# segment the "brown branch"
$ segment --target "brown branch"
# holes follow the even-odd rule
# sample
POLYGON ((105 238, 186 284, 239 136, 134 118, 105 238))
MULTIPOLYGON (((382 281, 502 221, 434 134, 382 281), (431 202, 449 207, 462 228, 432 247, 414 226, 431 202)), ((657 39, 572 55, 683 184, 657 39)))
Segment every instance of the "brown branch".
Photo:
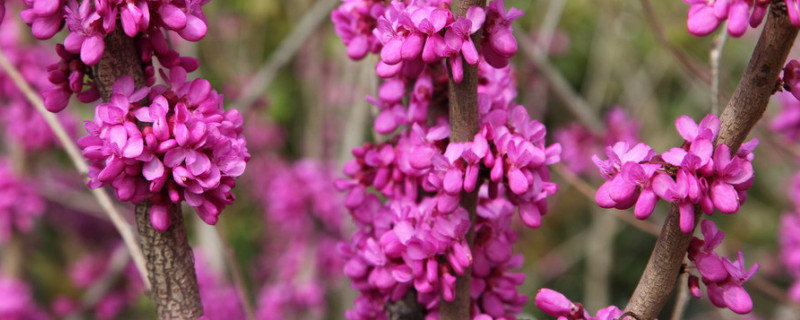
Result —
MULTIPOLYGON (((764 28, 755 48, 749 64, 734 94, 721 115, 721 128, 716 144, 724 143, 731 147, 731 152, 735 153, 754 125, 763 115, 782 67, 798 32, 797 28, 791 25, 786 14, 785 2, 773 0, 764 28)), ((625 310, 631 311, 644 319, 654 319, 663 307, 672 291, 692 234, 685 234, 680 231, 679 222, 679 214, 677 208, 673 205, 641 279, 625 310)), ((696 213, 696 221, 700 215, 696 213)))
POLYGON ((731 147, 731 152, 734 153, 745 139, 753 127, 763 115, 790 50, 798 33, 798 28, 792 25, 787 17, 785 2, 773 0, 766 23, 746 70, 741 80, 720 118, 721 126, 717 144, 725 144, 731 147))
POLYGON ((136 205, 136 221, 142 244, 143 251, 147 264, 148 275, 152 285, 151 298, 156 305, 159 319, 199 319, 203 314, 203 308, 201 303, 194 265, 194 258, 192 250, 188 243, 180 206, 176 204, 171 205, 169 209, 170 226, 163 232, 156 231, 150 222, 150 203, 144 202, 136 205))
MULTIPOLYGON (((156 305, 159 319, 197 319, 204 315, 195 273, 193 252, 189 246, 180 206, 173 204, 169 210, 171 224, 165 232, 156 231, 150 221, 150 203, 146 201, 136 205, 135 211, 137 227, 146 264, 148 279, 152 287, 151 298, 156 305)), ((113 85, 121 76, 132 76, 136 88, 144 87, 145 83, 144 69, 133 39, 126 36, 119 25, 114 32, 105 37, 105 51, 99 63, 90 69, 104 101, 109 101, 113 85)))
MULTIPOLYGON (((479 129, 479 118, 477 98, 478 67, 463 63, 463 80, 457 84, 450 75, 449 80, 449 104, 450 138, 451 142, 471 142, 479 129)), ((448 320, 470 319, 470 305, 471 298, 470 294, 471 268, 467 268, 462 276, 457 277, 455 285, 455 300, 451 302, 442 299, 440 307, 440 319, 448 320)), ((475 191, 467 193, 462 191, 461 195, 460 206, 469 212, 470 220, 474 225, 477 210, 478 196, 477 192, 479 188, 475 187, 475 191)), ((453 3, 453 11, 458 16, 465 16, 470 7, 477 6, 484 8, 487 0, 460 0, 453 3)), ((483 29, 479 30, 471 36, 473 41, 479 49, 483 29)), ((470 249, 472 249, 475 229, 471 226, 467 234, 467 239, 470 249)))

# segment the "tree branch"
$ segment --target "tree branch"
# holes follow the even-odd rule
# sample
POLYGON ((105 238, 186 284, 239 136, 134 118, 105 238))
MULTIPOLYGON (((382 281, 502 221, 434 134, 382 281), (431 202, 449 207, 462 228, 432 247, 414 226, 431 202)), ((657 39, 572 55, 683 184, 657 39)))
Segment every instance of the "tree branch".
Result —
MULTIPOLYGON (((449 104, 450 138, 451 142, 471 142, 479 129, 479 120, 477 90, 478 80, 478 67, 465 63, 463 69, 463 78, 461 83, 456 83, 450 75, 449 80, 449 104)), ((455 299, 451 303, 443 299, 440 306, 440 318, 444 320, 451 320, 470 319, 470 294, 471 268, 467 268, 462 276, 457 277, 455 285, 455 299)), ((467 193, 462 191, 461 195, 460 206, 469 212, 471 225, 467 234, 467 240, 471 251, 474 238, 474 224, 477 210, 478 196, 478 187, 473 192, 467 193)), ((465 16, 469 7, 478 6, 485 8, 486 0, 460 0, 453 3, 454 13, 458 16, 465 16)), ((482 28, 472 35, 472 40, 479 49, 483 31, 482 28)))
MULTIPOLYGON (((798 31, 788 20, 784 1, 773 0, 765 25, 746 70, 734 94, 721 115, 721 129, 716 143, 729 145, 734 154, 757 121, 762 117, 781 71, 798 31)), ((680 231, 678 207, 673 205, 646 268, 634 293, 625 310, 633 312, 642 319, 652 319, 656 317, 666 302, 674 287, 676 278, 693 233, 685 234, 680 231)), ((701 216, 696 213, 696 221, 701 216)))
MULTIPOLYGON (((197 319, 204 315, 195 273, 193 252, 189 246, 180 206, 175 203, 169 208, 170 227, 164 232, 155 231, 150 221, 150 203, 146 201, 136 205, 135 211, 137 227, 146 264, 147 275, 152 287, 151 298, 156 305, 159 319, 197 319)), ((92 74, 104 101, 109 101, 113 84, 122 76, 132 76, 136 89, 145 86, 145 77, 143 67, 133 39, 126 36, 119 25, 114 32, 105 37, 106 49, 99 63, 92 67, 92 74)))

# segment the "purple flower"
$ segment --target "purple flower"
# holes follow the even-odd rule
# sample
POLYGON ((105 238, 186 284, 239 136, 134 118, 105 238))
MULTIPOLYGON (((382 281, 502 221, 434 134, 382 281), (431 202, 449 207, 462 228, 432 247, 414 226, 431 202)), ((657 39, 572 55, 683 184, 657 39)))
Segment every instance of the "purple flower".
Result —
MULTIPOLYGON (((739 314, 749 313, 752 309, 752 301, 748 293, 742 288, 742 284, 748 280, 759 268, 758 263, 746 270, 742 251, 738 252, 738 260, 732 262, 724 257, 720 258, 713 250, 720 244, 724 237, 724 232, 719 231, 712 221, 705 220, 700 224, 705 241, 694 237, 690 245, 688 257, 695 265, 702 277, 703 282, 706 286, 709 299, 715 306, 722 308, 726 307, 739 314)), ((691 276, 689 280, 689 285, 693 295, 698 298, 702 296, 697 277, 691 276)))
POLYGON ((490 2, 487 7, 486 12, 485 34, 481 48, 482 53, 486 62, 496 68, 501 68, 508 65, 508 60, 517 52, 517 43, 512 33, 511 23, 515 20, 523 15, 523 12, 515 8, 506 11, 503 0, 490 2))
POLYGON ((76 0, 70 0, 66 9, 66 24, 71 33, 65 38, 64 43, 66 50, 72 53, 80 53, 81 60, 87 65, 91 66, 97 64, 102 56, 105 49, 104 32, 99 23, 101 18, 93 9, 91 5, 92 1, 83 1, 79 6, 76 0))

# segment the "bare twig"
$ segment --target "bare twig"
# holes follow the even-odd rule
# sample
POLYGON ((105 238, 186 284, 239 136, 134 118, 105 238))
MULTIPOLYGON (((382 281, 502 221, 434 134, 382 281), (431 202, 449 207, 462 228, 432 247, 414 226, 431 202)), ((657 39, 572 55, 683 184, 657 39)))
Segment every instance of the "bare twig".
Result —
MULTIPOLYGON (((16 68, 9 61, 1 49, 0 52, 0 65, 27 99, 42 116, 45 120, 68 155, 72 163, 78 172, 82 175, 88 174, 88 166, 81 156, 77 146, 72 140, 56 117, 45 108, 41 98, 22 76, 16 68)), ((125 220, 112 204, 109 195, 102 189, 93 189, 92 192, 94 196, 103 209, 108 215, 112 223, 119 232, 141 275, 146 288, 150 290, 150 284, 148 280, 143 256, 141 250, 137 244, 132 230, 132 226, 125 220)))
POLYGON ((688 287, 687 283, 688 283, 689 272, 685 272, 680 275, 678 282, 678 293, 671 318, 671 320, 679 320, 683 319, 683 314, 688 304, 689 296, 688 287))
POLYGON ((719 74, 721 53, 727 38, 727 34, 726 30, 722 30, 714 39, 709 53, 711 72, 711 94, 710 92, 711 113, 718 114, 719 110, 719 89, 720 83, 719 74))
POLYGON ((536 44, 531 41, 528 41, 526 37, 518 32, 515 32, 515 36, 519 41, 520 47, 531 61, 535 64, 543 77, 548 83, 558 99, 562 101, 567 109, 582 123, 593 132, 600 132, 602 129, 602 122, 599 117, 595 114, 589 104, 585 101, 572 89, 567 81, 549 61, 544 51, 536 44))
POLYGON ((337 0, 319 0, 300 20, 295 27, 275 51, 271 54, 266 63, 263 64, 244 88, 240 97, 237 101, 231 105, 243 111, 251 107, 274 78, 279 70, 290 61, 295 54, 320 25, 327 19, 337 0))
POLYGON ((676 47, 667 39, 659 22, 658 15, 654 12, 650 0, 641 0, 642 5, 646 20, 652 28, 658 42, 668 50, 678 61, 685 71, 686 71, 701 79, 704 83, 709 84, 710 82, 710 75, 700 67, 680 49, 676 47))
POLYGON ((794 301, 788 298, 786 294, 786 290, 778 287, 760 275, 756 274, 746 283, 746 286, 755 288, 765 294, 771 298, 776 300, 789 307, 800 315, 800 303, 794 301))
POLYGON ((255 315, 251 298, 247 293, 244 283, 244 279, 238 265, 234 251, 219 227, 215 227, 214 229, 219 240, 222 245, 227 266, 230 271, 243 308, 248 320, 255 320, 255 315))
MULTIPOLYGON (((721 117, 721 129, 716 143, 730 145, 731 152, 735 153, 754 125, 762 116, 775 86, 776 81, 799 30, 789 22, 784 1, 775 0, 770 8, 764 28, 754 50, 750 62, 731 99, 728 103, 721 117)), ((693 233, 683 234, 679 226, 679 214, 677 207, 673 205, 648 263, 638 285, 625 310, 634 312, 644 319, 654 319, 663 307, 674 287, 677 276, 693 233)))
MULTIPOLYGON (((594 201, 595 197, 596 189, 595 189, 561 164, 558 163, 551 166, 555 172, 564 178, 569 184, 573 186, 582 194, 587 197, 590 201, 594 201)), ((628 212, 616 210, 607 210, 609 214, 613 215, 634 227, 652 235, 659 235, 659 228, 654 224, 646 220, 640 220, 636 218, 628 212)))

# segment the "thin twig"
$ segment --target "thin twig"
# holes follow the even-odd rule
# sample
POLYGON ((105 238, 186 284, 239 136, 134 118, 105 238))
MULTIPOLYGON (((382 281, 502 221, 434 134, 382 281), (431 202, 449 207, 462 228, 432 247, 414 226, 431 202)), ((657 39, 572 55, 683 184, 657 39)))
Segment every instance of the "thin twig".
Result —
POLYGON ((679 320, 683 319, 683 314, 688 304, 689 296, 689 288, 687 284, 688 282, 689 272, 685 272, 680 275, 678 282, 678 292, 672 315, 670 320, 679 320))
MULTIPOLYGON (((557 174, 558 174, 577 190, 591 201, 595 200, 596 189, 590 185, 564 166, 563 164, 558 163, 551 166, 557 174)), ((646 220, 640 220, 636 218, 627 211, 613 210, 606 211, 634 227, 643 231, 649 234, 655 235, 659 235, 659 228, 653 223, 646 220)))
POLYGON ((242 274, 240 270, 232 247, 227 240, 218 226, 212 229, 214 229, 219 240, 222 245, 227 266, 231 274, 244 311, 248 320, 255 320, 255 315, 251 298, 247 293, 242 274))
POLYGON ((681 50, 673 45, 666 37, 657 17, 652 7, 650 0, 639 0, 641 1, 646 20, 652 29, 659 43, 669 51, 686 71, 701 79, 704 83, 709 84, 710 82, 710 75, 701 68, 681 50))
MULTIPOLYGON (((0 66, 9 76, 15 84, 33 106, 40 113, 54 133, 71 160, 77 171, 82 175, 88 174, 88 166, 81 156, 77 146, 71 139, 57 118, 45 108, 41 98, 22 76, 16 68, 11 64, 2 50, 0 48, 0 66)), ((102 189, 93 189, 92 192, 98 202, 108 215, 112 223, 120 234, 129 252, 134 260, 137 269, 142 277, 146 290, 150 290, 151 286, 147 278, 147 274, 143 255, 141 250, 137 244, 132 230, 132 226, 123 218, 113 205, 111 200, 107 193, 102 189)))
POLYGON ((548 83, 558 99, 560 99, 567 109, 582 123, 593 132, 600 132, 603 126, 601 120, 593 111, 590 105, 579 96, 571 87, 565 78, 561 74, 549 61, 545 53, 537 44, 530 41, 522 34, 515 31, 514 35, 519 41, 520 47, 531 61, 534 63, 544 79, 548 83))
POLYGON ((789 307, 796 312, 800 314, 800 303, 794 301, 789 299, 786 294, 786 290, 780 288, 760 275, 756 274, 747 282, 744 284, 748 287, 751 287, 757 289, 771 298, 776 300, 789 307))
POLYGON ((727 30, 722 30, 713 40, 709 53, 711 72, 711 86, 710 91, 711 113, 715 114, 719 114, 719 89, 720 83, 719 74, 721 53, 727 38, 727 30))
POLYGON ((552 40, 557 26, 561 17, 567 1, 565 0, 551 0, 543 20, 538 30, 539 36, 536 41, 545 53, 549 52, 552 40))
POLYGON ((236 108, 240 109, 243 113, 250 108, 268 86, 283 66, 286 65, 307 40, 328 17, 335 4, 338 4, 338 0, 319 0, 300 20, 290 34, 285 37, 283 41, 260 68, 243 89, 240 98, 232 104, 236 108))
POLYGON ((88 288, 82 296, 79 308, 66 317, 68 320, 75 319, 81 319, 80 314, 84 313, 89 310, 95 307, 100 299, 113 288, 113 285, 119 278, 129 261, 129 255, 123 250, 118 249, 113 251, 109 259, 110 261, 104 274, 88 288))

